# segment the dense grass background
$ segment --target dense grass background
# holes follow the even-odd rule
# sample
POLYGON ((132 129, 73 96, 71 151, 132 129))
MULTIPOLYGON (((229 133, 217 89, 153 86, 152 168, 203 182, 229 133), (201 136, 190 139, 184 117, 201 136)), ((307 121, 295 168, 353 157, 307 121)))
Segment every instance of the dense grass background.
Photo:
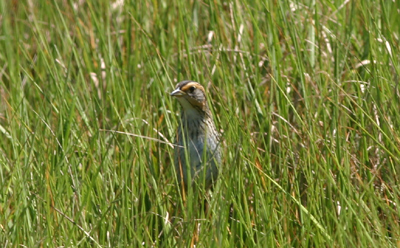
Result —
POLYGON ((0 245, 7 247, 89 247, 188 247, 197 232, 199 247, 400 247, 400 141, 399 38, 400 32, 399 1, 258 1, 122 1, 79 0, 75 1, 0 1, 0 245), (209 211, 205 215, 194 194, 183 204, 174 176, 171 145, 179 119, 179 106, 169 95, 175 84, 184 79, 196 80, 206 86, 218 128, 223 130, 224 150, 222 173, 209 201, 209 211))

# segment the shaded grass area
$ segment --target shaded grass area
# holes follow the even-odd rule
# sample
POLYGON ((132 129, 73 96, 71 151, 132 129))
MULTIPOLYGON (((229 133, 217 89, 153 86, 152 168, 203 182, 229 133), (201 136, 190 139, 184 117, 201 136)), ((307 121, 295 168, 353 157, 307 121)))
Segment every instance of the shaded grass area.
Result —
POLYGON ((399 176, 400 171, 399 126, 399 3, 391 1, 238 1, 226 2, 217 0, 208 2, 164 1, 37 1, 1 1, 0 66, 0 243, 10 246, 87 246, 108 247, 145 246, 188 247, 197 231, 197 247, 346 247, 400 247, 399 176), (184 79, 197 80, 208 90, 208 100, 222 135, 224 150, 222 173, 212 195, 206 195, 209 211, 205 214, 194 190, 183 203, 173 171, 171 148, 179 118, 179 105, 168 95, 175 84, 184 79))

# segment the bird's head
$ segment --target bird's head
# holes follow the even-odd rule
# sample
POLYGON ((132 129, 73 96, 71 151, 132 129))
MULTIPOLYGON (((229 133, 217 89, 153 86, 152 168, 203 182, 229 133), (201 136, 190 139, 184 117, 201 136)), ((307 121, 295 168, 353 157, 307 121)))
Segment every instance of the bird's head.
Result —
POLYGON ((199 115, 209 114, 209 109, 207 103, 204 87, 198 83, 190 80, 186 80, 181 82, 176 85, 175 90, 170 93, 170 95, 176 97, 182 107, 184 112, 189 115, 194 114, 201 114, 199 115))

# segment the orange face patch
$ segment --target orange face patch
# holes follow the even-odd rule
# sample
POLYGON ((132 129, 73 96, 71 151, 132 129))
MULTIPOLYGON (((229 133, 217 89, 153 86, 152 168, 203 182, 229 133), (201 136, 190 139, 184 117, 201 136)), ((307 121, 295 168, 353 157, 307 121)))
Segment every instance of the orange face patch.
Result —
POLYGON ((196 82, 190 82, 188 83, 182 87, 181 86, 181 90, 185 92, 189 90, 192 87, 198 88, 202 90, 204 93, 204 87, 198 83, 196 82))

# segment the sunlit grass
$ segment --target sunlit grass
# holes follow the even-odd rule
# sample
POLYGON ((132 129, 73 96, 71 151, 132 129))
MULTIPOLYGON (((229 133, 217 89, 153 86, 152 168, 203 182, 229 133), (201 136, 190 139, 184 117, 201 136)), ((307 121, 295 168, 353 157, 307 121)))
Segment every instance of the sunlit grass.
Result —
POLYGON ((298 2, 278 1, 190 2, 152 1, 90 1, 39 1, 33 5, 30 1, 0 1, 0 183, 0 243, 7 246, 182 247, 188 247, 197 235, 196 247, 400 247, 399 196, 400 129, 398 75, 399 69, 399 3, 391 1, 298 2), (179 120, 179 106, 169 95, 175 84, 184 79, 196 80, 205 86, 216 123, 222 134, 224 156, 221 175, 212 193, 205 196, 209 209, 206 213, 196 190, 184 203, 174 175, 171 146, 179 120))

